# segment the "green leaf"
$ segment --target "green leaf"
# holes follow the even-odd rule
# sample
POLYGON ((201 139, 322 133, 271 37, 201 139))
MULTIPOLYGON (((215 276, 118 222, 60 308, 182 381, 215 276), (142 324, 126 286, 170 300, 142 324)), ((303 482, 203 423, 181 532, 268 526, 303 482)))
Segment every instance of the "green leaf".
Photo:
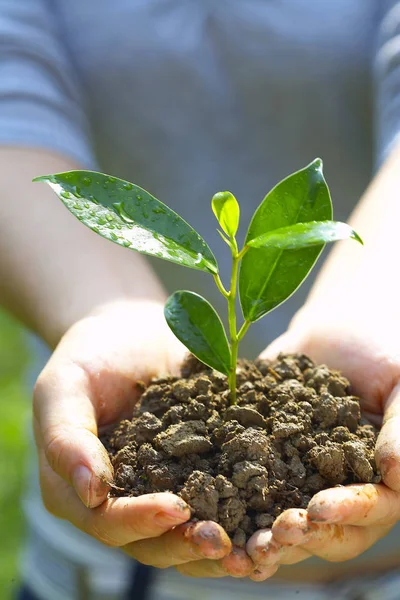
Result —
POLYGON ((126 181, 100 173, 88 171, 71 171, 52 175, 38 177, 33 180, 47 182, 70 211, 83 223, 95 232, 115 243, 148 255, 155 256, 191 268, 214 274, 218 272, 217 262, 209 247, 199 234, 176 213, 143 189, 126 181))
POLYGON ((228 375, 230 367, 230 350, 223 325, 217 313, 210 303, 198 294, 188 291, 177 291, 168 298, 164 310, 165 317, 169 326, 175 335, 188 349, 194 355, 205 364, 222 373, 228 375))
POLYGON ((302 223, 280 228, 264 234, 254 239, 247 242, 247 245, 254 248, 265 248, 270 247, 282 249, 293 249, 304 248, 322 244, 351 238, 363 244, 362 240, 359 236, 350 226, 345 223, 332 221, 311 221, 313 222, 302 223))
MULTIPOLYGON (((239 277, 239 292, 242 309, 245 319, 254 322, 284 302, 299 286, 311 270, 323 248, 324 243, 315 246, 293 250, 287 250, 279 248, 250 248, 242 259, 239 277)), ((256 238, 271 231, 299 223, 314 221, 323 221, 332 219, 332 206, 329 191, 322 173, 322 160, 316 159, 311 164, 280 182, 269 192, 253 216, 245 241, 245 245, 256 238)))
POLYGON ((218 228, 217 231, 220 236, 225 243, 230 247, 231 247, 231 243, 230 239, 228 239, 218 228))
POLYGON ((239 225, 240 211, 239 205, 232 193, 226 191, 224 192, 219 192, 214 195, 212 199, 212 209, 222 229, 230 238, 235 236, 239 225))

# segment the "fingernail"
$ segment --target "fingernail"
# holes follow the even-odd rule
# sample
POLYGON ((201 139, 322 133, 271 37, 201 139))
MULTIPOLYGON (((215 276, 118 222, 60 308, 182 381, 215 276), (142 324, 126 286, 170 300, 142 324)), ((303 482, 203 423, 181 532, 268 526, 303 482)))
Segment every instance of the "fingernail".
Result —
POLYGON ((90 507, 90 490, 92 478, 92 473, 90 469, 83 465, 79 465, 75 470, 73 476, 73 485, 79 497, 86 507, 90 507))
POLYGON ((326 519, 319 516, 314 516, 316 517, 310 516, 310 521, 314 523, 323 523, 332 522, 332 519, 326 519))
POLYGON ((180 509, 179 511, 166 511, 158 513, 154 516, 154 519, 157 524, 162 527, 167 527, 177 525, 185 522, 190 519, 191 513, 189 507, 180 509))
POLYGON ((323 506, 317 505, 308 508, 308 518, 311 522, 315 523, 319 523, 334 522, 338 517, 332 507, 323 506))

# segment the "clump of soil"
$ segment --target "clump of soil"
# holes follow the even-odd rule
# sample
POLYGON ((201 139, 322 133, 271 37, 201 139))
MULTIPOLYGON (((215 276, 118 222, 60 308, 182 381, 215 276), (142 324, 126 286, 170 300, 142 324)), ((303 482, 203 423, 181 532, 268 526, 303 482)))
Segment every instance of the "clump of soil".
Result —
POLYGON ((203 365, 191 355, 183 365, 181 378, 156 379, 145 389, 131 421, 123 421, 103 439, 115 470, 114 496, 137 496, 146 493, 168 491, 178 494, 191 506, 193 519, 218 521, 238 546, 242 546, 255 530, 271 526, 275 518, 287 508, 306 507, 312 495, 321 490, 339 484, 381 481, 374 460, 374 450, 377 434, 376 429, 361 419, 359 399, 351 395, 349 382, 340 373, 315 364, 305 355, 280 355, 276 361, 240 361, 238 371, 238 396, 236 405, 230 406, 227 378, 203 365))

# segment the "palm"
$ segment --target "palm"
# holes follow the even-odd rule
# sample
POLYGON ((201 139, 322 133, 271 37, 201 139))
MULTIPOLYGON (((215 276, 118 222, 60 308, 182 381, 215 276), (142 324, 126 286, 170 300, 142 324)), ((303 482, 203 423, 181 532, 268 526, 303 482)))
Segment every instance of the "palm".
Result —
POLYGON ((83 372, 87 383, 88 395, 96 410, 99 428, 116 422, 132 413, 132 408, 138 398, 137 381, 148 381, 155 376, 168 373, 177 373, 184 351, 183 347, 173 339, 164 322, 159 319, 146 319, 141 310, 141 319, 124 318, 124 314, 102 315, 92 317, 79 323, 71 330, 61 346, 57 351, 71 363, 71 358, 75 368, 83 372))

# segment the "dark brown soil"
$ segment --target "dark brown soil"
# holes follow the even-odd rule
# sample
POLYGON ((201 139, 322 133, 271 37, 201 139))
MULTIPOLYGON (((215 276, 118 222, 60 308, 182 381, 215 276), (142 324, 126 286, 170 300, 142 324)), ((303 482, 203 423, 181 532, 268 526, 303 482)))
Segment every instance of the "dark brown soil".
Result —
POLYGON ((226 377, 205 367, 193 357, 189 357, 182 369, 182 379, 174 378, 154 380, 144 392, 132 420, 123 421, 103 439, 115 470, 115 496, 136 496, 151 492, 168 491, 176 493, 190 505, 194 519, 218 521, 238 546, 243 546, 250 535, 257 529, 270 527, 275 519, 283 510, 293 507, 306 507, 312 495, 326 487, 357 482, 378 482, 380 478, 374 462, 374 452, 377 430, 361 419, 359 399, 351 395, 349 382, 337 372, 329 370, 325 365, 317 366, 304 355, 282 355, 275 361, 240 362, 238 373, 238 404, 230 407, 226 377))

